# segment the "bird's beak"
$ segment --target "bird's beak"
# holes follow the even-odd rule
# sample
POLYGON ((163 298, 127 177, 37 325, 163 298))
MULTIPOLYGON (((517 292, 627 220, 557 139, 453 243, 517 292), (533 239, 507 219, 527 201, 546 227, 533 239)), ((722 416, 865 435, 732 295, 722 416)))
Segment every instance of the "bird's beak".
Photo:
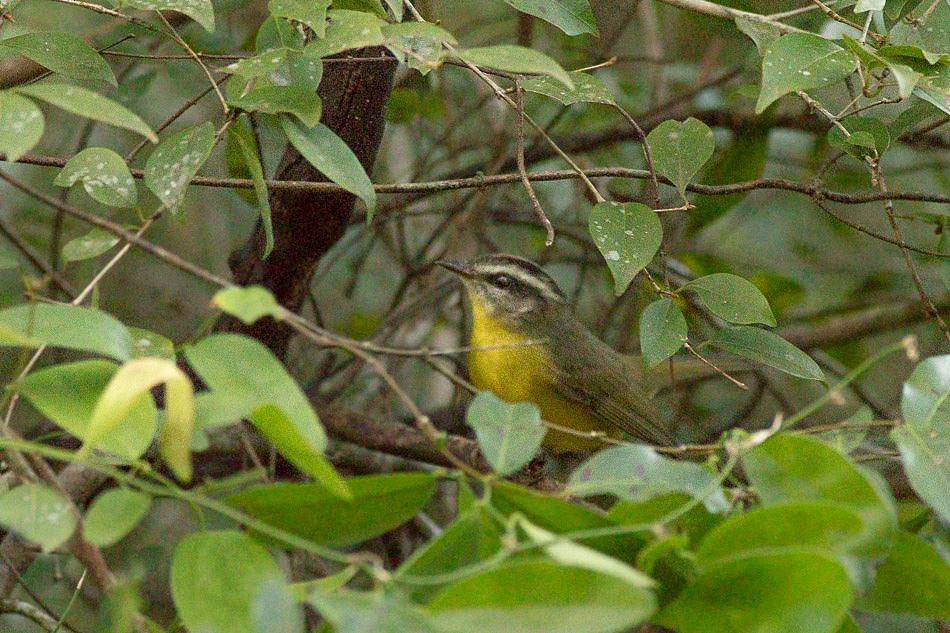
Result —
POLYGON ((472 277, 472 271, 470 267, 465 264, 466 263, 450 260, 436 260, 434 263, 445 268, 450 271, 458 275, 464 279, 472 277))

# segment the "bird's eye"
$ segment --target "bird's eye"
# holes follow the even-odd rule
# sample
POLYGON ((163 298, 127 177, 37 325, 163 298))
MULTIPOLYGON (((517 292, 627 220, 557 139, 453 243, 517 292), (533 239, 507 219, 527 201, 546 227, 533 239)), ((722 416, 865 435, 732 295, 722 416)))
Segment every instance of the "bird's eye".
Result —
POLYGON ((511 276, 500 274, 494 276, 491 281, 492 285, 497 288, 501 289, 505 289, 510 287, 514 282, 511 276))

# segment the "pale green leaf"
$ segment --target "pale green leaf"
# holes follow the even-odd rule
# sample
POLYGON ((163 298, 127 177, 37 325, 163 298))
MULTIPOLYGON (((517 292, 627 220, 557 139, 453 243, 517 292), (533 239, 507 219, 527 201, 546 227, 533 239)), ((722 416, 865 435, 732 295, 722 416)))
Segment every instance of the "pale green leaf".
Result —
POLYGON ((157 141, 156 135, 140 117, 116 102, 95 92, 74 85, 54 82, 43 82, 20 86, 14 89, 18 92, 44 101, 54 106, 74 114, 138 133, 153 142, 157 141))
POLYGON ((140 9, 160 11, 170 10, 185 14, 200 24, 206 31, 213 32, 215 28, 215 19, 213 7, 211 0, 123 0, 126 4, 140 9))
POLYGON ((172 213, 177 212, 184 201, 187 186, 207 159, 214 145, 214 126, 210 121, 200 125, 184 129, 166 138, 156 147, 147 160, 144 172, 144 179, 147 186, 172 213))
POLYGON ((777 323, 766 298, 756 286, 744 278, 729 273, 717 273, 701 277, 687 284, 683 287, 692 289, 712 313, 732 323, 743 324, 760 323, 774 327, 777 323))
POLYGON ((496 472, 502 475, 507 475, 517 471, 531 461, 539 449, 546 430, 540 419, 540 411, 534 404, 526 402, 514 403, 505 402, 489 391, 480 391, 470 403, 466 416, 466 424, 474 429, 479 443, 480 450, 496 472))
POLYGON ((34 483, 22 484, 0 496, 0 525, 39 545, 44 552, 50 552, 64 543, 73 533, 77 525, 77 519, 71 503, 57 492, 42 484, 34 483))
POLYGON ((648 305, 641 314, 640 318, 639 333, 642 357, 647 367, 652 368, 681 349, 687 338, 687 324, 681 310, 671 298, 664 297, 648 305))
POLYGON ((456 55, 463 60, 479 66, 520 74, 529 74, 546 75, 558 80, 569 89, 573 89, 574 85, 570 75, 556 62, 545 54, 525 47, 510 45, 498 45, 478 48, 463 49, 456 51, 456 55))
POLYGON ((98 495, 90 506, 83 519, 83 537, 92 544, 103 547, 117 543, 133 529, 149 511, 152 501, 151 497, 144 493, 124 488, 115 488, 98 495))
POLYGON ((37 144, 42 136, 46 124, 42 113, 38 106, 31 100, 8 91, 0 91, 0 152, 4 153, 7 161, 15 161, 37 144))
POLYGON ((126 207, 135 205, 138 196, 135 182, 125 161, 115 152, 105 148, 93 147, 86 149, 71 157, 55 179, 54 184, 63 187, 70 187, 78 181, 82 183, 85 190, 92 198, 106 205, 117 207, 126 207))
POLYGON ((539 18, 552 24, 568 35, 577 35, 588 33, 595 36, 600 36, 598 31, 591 8, 587 0, 504 0, 508 4, 522 12, 539 18))
POLYGON ((808 33, 789 33, 772 42, 765 53, 762 64, 762 81, 761 90, 756 106, 756 113, 760 113, 780 97, 790 93, 828 86, 850 75, 857 67, 857 60, 854 54, 819 36, 808 33))
POLYGON ((620 203, 608 201, 597 203, 591 211, 589 219, 589 229, 594 242, 604 257, 614 279, 616 295, 621 295, 640 271, 653 259, 662 242, 662 226, 656 213, 648 207, 639 203, 620 203))
POLYGON ((36 63, 54 72, 78 81, 103 81, 115 86, 117 81, 110 67, 95 49, 79 37, 67 32, 36 32, 17 36, 0 41, 0 51, 4 48, 18 53, 27 57, 36 63))
POLYGON ((750 326, 737 326, 720 329, 709 342, 711 345, 740 356, 773 367, 791 375, 810 380, 824 380, 823 371, 812 358, 784 339, 770 331, 750 326))

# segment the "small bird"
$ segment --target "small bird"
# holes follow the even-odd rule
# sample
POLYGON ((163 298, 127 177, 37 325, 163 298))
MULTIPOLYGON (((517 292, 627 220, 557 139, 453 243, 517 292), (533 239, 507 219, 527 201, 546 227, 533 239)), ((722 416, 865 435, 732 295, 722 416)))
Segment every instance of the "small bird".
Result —
MULTIPOLYGON (((461 277, 472 305, 473 320, 468 361, 470 377, 476 388, 491 391, 508 402, 532 402, 539 407, 542 419, 555 425, 584 432, 599 431, 616 438, 624 431, 637 440, 657 445, 673 445, 671 431, 641 385, 634 359, 618 353, 593 335, 573 314, 571 305, 554 280, 533 262, 512 255, 493 254, 462 262, 442 260, 434 262, 461 277)), ((588 451, 605 447, 602 441, 549 428, 543 444, 555 453, 588 451)))

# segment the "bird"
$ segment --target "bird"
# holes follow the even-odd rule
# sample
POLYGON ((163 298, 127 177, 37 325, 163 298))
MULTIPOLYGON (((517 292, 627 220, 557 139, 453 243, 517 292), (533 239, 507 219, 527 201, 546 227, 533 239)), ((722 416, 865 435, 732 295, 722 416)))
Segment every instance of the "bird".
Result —
POLYGON ((555 454, 589 452, 606 446, 597 433, 618 439, 624 432, 637 441, 653 445, 670 446, 674 443, 673 433, 642 385, 635 358, 621 354, 599 339, 574 315, 570 302, 554 280, 535 263, 510 254, 489 254, 466 261, 440 260, 434 262, 461 278, 472 307, 472 323, 467 360, 471 382, 480 390, 490 391, 506 402, 533 402, 540 410, 541 418, 551 424, 542 443, 555 454), (558 427, 565 427, 575 432, 561 431, 558 427))

